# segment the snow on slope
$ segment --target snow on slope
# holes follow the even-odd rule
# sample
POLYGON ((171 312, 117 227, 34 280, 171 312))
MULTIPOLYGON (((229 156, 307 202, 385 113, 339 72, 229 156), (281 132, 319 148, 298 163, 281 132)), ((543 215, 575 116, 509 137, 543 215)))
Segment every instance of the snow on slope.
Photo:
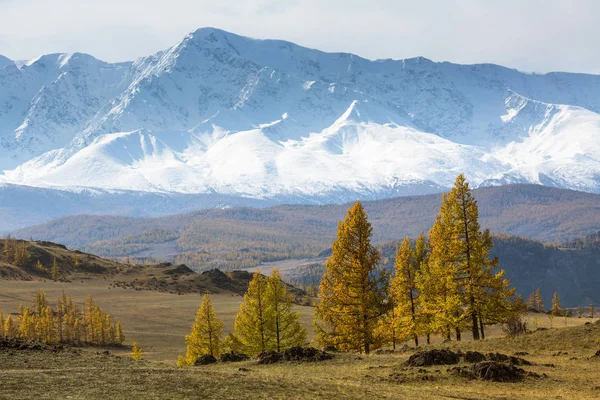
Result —
POLYGON ((216 193, 257 198, 285 198, 291 196, 328 201, 429 191, 449 187, 457 174, 464 171, 474 185, 529 182, 600 193, 600 76, 576 74, 529 75, 494 65, 460 65, 432 62, 424 58, 370 61, 350 54, 329 54, 281 41, 250 39, 207 27, 190 34, 172 48, 132 63, 107 64, 82 54, 45 56, 17 68, 14 63, 0 69, 0 167, 6 170, 0 181, 35 186, 68 189, 79 187, 156 192, 216 193))

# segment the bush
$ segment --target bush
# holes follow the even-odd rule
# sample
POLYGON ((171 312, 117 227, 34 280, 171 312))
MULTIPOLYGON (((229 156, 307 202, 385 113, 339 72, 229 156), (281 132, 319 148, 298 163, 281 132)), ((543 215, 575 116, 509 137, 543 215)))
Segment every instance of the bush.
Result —
POLYGON ((503 325, 503 332, 508 336, 515 336, 523 334, 527 332, 527 323, 520 317, 511 317, 507 322, 507 323, 503 325))

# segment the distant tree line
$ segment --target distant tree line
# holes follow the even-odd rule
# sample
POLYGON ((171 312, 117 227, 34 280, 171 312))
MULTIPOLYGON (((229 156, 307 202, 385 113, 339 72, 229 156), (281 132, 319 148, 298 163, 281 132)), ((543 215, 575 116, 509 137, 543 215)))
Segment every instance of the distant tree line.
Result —
POLYGON ((40 289, 36 294, 33 305, 24 307, 20 305, 17 319, 10 314, 5 318, 0 309, 0 336, 11 338, 19 338, 41 342, 49 344, 61 343, 78 345, 82 344, 105 345, 121 345, 125 339, 120 321, 114 324, 109 314, 103 311, 94 302, 90 294, 80 309, 73 303, 72 299, 63 292, 62 296, 58 298, 54 310, 50 305, 45 292, 40 289))

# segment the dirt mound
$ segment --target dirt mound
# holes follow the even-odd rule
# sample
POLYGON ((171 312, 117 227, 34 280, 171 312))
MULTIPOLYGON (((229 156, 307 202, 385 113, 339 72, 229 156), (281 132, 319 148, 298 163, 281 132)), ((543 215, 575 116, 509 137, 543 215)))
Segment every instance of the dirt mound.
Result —
POLYGON ((220 355, 219 360, 222 362, 239 362, 247 360, 249 357, 245 354, 237 354, 233 352, 229 352, 231 353, 224 353, 220 355))
POLYGON ((334 357, 332 355, 325 352, 312 347, 301 347, 293 347, 284 351, 283 354, 283 359, 286 361, 312 362, 328 360, 334 357))
POLYGON ((257 364, 271 364, 283 361, 283 354, 279 352, 273 351, 266 351, 258 354, 258 360, 257 364))
POLYGON ((182 265, 178 265, 171 269, 166 270, 164 273, 168 275, 187 275, 194 274, 195 272, 185 265, 181 264, 182 265))
POLYGON ((482 353, 475 351, 468 351, 464 354, 464 358, 465 362, 473 363, 477 363, 485 360, 486 356, 482 353))
POLYGON ((446 349, 437 350, 421 351, 416 353, 412 355, 406 363, 409 366, 420 367, 424 366, 441 365, 445 365, 458 364, 459 360, 459 356, 458 354, 446 349))
POLYGON ((529 361, 519 357, 504 355, 506 354, 496 353, 489 353, 487 357, 487 360, 492 361, 509 363, 513 365, 532 365, 534 364, 529 361))
POLYGON ((199 357, 194 364, 196 366, 212 364, 217 362, 217 359, 213 356, 209 354, 206 354, 199 357))
POLYGON ((477 379, 498 382, 517 382, 521 381, 527 376, 540 378, 540 375, 523 370, 523 369, 511 364, 493 361, 482 361, 471 366, 455 367, 447 371, 459 376, 470 379, 477 379))
POLYGON ((259 353, 258 358, 259 359, 258 364, 270 364, 280 362, 315 362, 327 360, 333 358, 333 355, 321 350, 311 347, 302 347, 298 346, 285 350, 284 352, 268 351, 259 353))
POLYGON ((56 352, 64 350, 64 346, 60 345, 47 345, 39 342, 31 341, 15 338, 6 338, 0 337, 0 351, 5 350, 14 350, 37 351, 49 351, 56 352))
POLYGON ((473 365, 473 372, 476 378, 484 380, 488 380, 496 382, 515 382, 523 380, 526 375, 526 371, 513 365, 492 361, 484 361, 473 365))

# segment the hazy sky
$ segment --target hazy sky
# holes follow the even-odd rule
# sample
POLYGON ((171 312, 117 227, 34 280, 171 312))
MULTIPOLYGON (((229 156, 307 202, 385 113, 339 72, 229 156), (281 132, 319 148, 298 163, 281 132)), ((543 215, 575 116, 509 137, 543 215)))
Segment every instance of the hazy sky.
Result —
POLYGON ((462 63, 490 62, 533 72, 564 71, 600 73, 600 0, 444 0, 432 1, 372 0, 368 1, 340 0, 251 0, 247 1, 161 0, 0 0, 0 54, 16 60, 32 58, 44 53, 81 51, 107 61, 131 60, 174 45, 187 33, 201 27, 210 26, 257 38, 285 39, 302 45, 327 51, 351 52, 367 58, 404 58, 422 56, 435 60, 462 63))

